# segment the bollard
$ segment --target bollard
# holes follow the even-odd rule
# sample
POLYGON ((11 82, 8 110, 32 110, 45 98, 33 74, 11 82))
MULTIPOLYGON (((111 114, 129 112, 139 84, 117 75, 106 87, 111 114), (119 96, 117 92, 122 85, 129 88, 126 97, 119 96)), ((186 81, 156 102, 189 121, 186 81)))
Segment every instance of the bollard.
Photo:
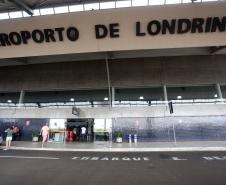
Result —
POLYGON ((130 133, 128 136, 128 142, 131 143, 132 143, 132 138, 130 133))
POLYGON ((137 134, 134 134, 134 143, 137 143, 137 134))

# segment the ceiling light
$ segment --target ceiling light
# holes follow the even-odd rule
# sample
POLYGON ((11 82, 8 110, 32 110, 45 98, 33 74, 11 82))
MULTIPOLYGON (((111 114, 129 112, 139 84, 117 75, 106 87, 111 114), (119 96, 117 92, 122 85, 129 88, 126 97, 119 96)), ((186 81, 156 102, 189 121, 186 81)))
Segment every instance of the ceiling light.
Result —
POLYGON ((104 100, 107 101, 108 99, 108 97, 105 97, 104 100))
POLYGON ((182 96, 177 96, 177 99, 182 99, 182 96))
POLYGON ((218 96, 219 95, 215 94, 214 97, 217 98, 218 96))
POLYGON ((71 103, 72 102, 75 101, 74 98, 70 98, 71 103))
POLYGON ((12 100, 7 100, 8 103, 12 103, 12 100))
POLYGON ((145 98, 142 96, 140 96, 139 99, 142 100, 145 98))

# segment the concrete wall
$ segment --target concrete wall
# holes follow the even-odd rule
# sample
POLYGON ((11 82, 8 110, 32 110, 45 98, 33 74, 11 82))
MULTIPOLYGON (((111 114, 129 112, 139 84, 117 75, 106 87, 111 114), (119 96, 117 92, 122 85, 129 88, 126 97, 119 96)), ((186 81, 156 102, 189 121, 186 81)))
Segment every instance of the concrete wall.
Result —
MULTIPOLYGON (((170 116, 168 117, 189 116, 220 116, 226 114, 226 104, 205 104, 201 105, 174 105, 174 114, 169 114, 168 106, 161 106, 139 107, 124 107, 118 108, 120 107, 110 108, 84 108, 80 109, 80 113, 79 118, 112 118, 135 117, 165 117, 170 116)), ((0 118, 65 118, 78 118, 78 116, 72 115, 72 108, 13 108, 7 109, 0 109, 0 118)))
MULTIPOLYGON (((132 59, 110 60, 109 65, 111 85, 117 87, 133 87, 138 86, 142 87, 149 86, 161 86, 162 84, 171 85, 197 85, 214 84, 218 83, 222 84, 226 84, 226 75, 225 71, 226 67, 226 55, 219 55, 217 56, 196 56, 166 57, 154 58, 132 59)), ((78 89, 99 89, 107 87, 107 78, 105 61, 77 61, 75 62, 70 62, 46 64, 27 65, 19 66, 9 66, 0 68, 0 92, 7 91, 34 90, 38 91, 43 90, 78 89)))

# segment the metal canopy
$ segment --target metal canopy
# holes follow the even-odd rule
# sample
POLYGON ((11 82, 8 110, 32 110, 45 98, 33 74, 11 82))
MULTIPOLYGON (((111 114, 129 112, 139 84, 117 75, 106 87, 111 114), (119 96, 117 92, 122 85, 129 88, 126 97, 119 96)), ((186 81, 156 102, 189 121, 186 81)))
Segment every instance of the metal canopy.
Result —
POLYGON ((29 14, 31 15, 31 14, 34 9, 40 8, 44 8, 60 6, 75 4, 91 3, 95 3, 111 1, 113 0, 0 0, 0 14, 1 12, 18 11, 25 11, 29 14))
POLYGON ((201 55, 205 56, 218 55, 225 55, 226 57, 226 46, 221 46, 223 47, 203 47, 185 48, 163 49, 142 50, 130 51, 116 51, 106 52, 88 53, 68 54, 60 55, 38 56, 31 57, 17 58, 0 59, 0 67, 4 66, 23 65, 35 64, 48 63, 64 62, 77 61, 103 60, 105 60, 107 55, 110 60, 124 59, 145 58, 155 57, 184 56, 196 56, 201 55))
POLYGON ((9 0, 9 2, 11 2, 19 8, 20 8, 30 15, 33 15, 33 9, 28 5, 24 2, 19 0, 9 0))

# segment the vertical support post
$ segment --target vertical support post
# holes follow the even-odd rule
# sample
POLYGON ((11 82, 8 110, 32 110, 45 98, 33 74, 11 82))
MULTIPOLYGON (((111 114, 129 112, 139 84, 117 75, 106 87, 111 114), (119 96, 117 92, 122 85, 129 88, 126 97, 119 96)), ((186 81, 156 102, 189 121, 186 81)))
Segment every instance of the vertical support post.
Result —
POLYGON ((109 69, 108 60, 107 55, 105 60, 106 62, 107 79, 108 83, 109 100, 109 108, 113 107, 112 106, 111 90, 110 78, 109 69))
POLYGON ((104 131, 106 131, 107 118, 105 118, 104 121, 104 131))
POLYGON ((68 12, 69 14, 70 10, 69 5, 67 6, 68 12))
POLYGON ((219 100, 220 98, 220 101, 223 101, 223 98, 221 88, 219 83, 217 83, 216 86, 217 93, 218 97, 219 100))
POLYGON ((113 140, 112 133, 112 125, 113 119, 111 117, 110 121, 111 119, 111 124, 110 122, 111 126, 109 132, 109 148, 113 147, 112 146, 112 138, 113 140))
POLYGON ((112 107, 114 107, 115 101, 115 87, 112 87, 112 107))
POLYGON ((22 106, 23 102, 24 104, 25 91, 23 90, 21 90, 18 104, 20 106, 22 106))
POLYGON ((166 85, 163 85, 164 99, 164 100, 167 105, 168 101, 168 98, 167 89, 166 85))
POLYGON ((55 11, 55 7, 53 7, 53 11, 55 15, 56 14, 55 11))
POLYGON ((174 144, 176 147, 177 143, 177 142, 175 130, 174 121, 173 124, 173 130, 174 140, 174 144))
MULTIPOLYGON (((168 98, 167 89, 166 85, 163 85, 164 99, 166 106, 168 106, 168 98)), ((175 147, 177 144, 177 142, 175 130, 174 122, 172 123, 173 125, 172 124, 173 128, 173 130, 174 142, 175 147)))

